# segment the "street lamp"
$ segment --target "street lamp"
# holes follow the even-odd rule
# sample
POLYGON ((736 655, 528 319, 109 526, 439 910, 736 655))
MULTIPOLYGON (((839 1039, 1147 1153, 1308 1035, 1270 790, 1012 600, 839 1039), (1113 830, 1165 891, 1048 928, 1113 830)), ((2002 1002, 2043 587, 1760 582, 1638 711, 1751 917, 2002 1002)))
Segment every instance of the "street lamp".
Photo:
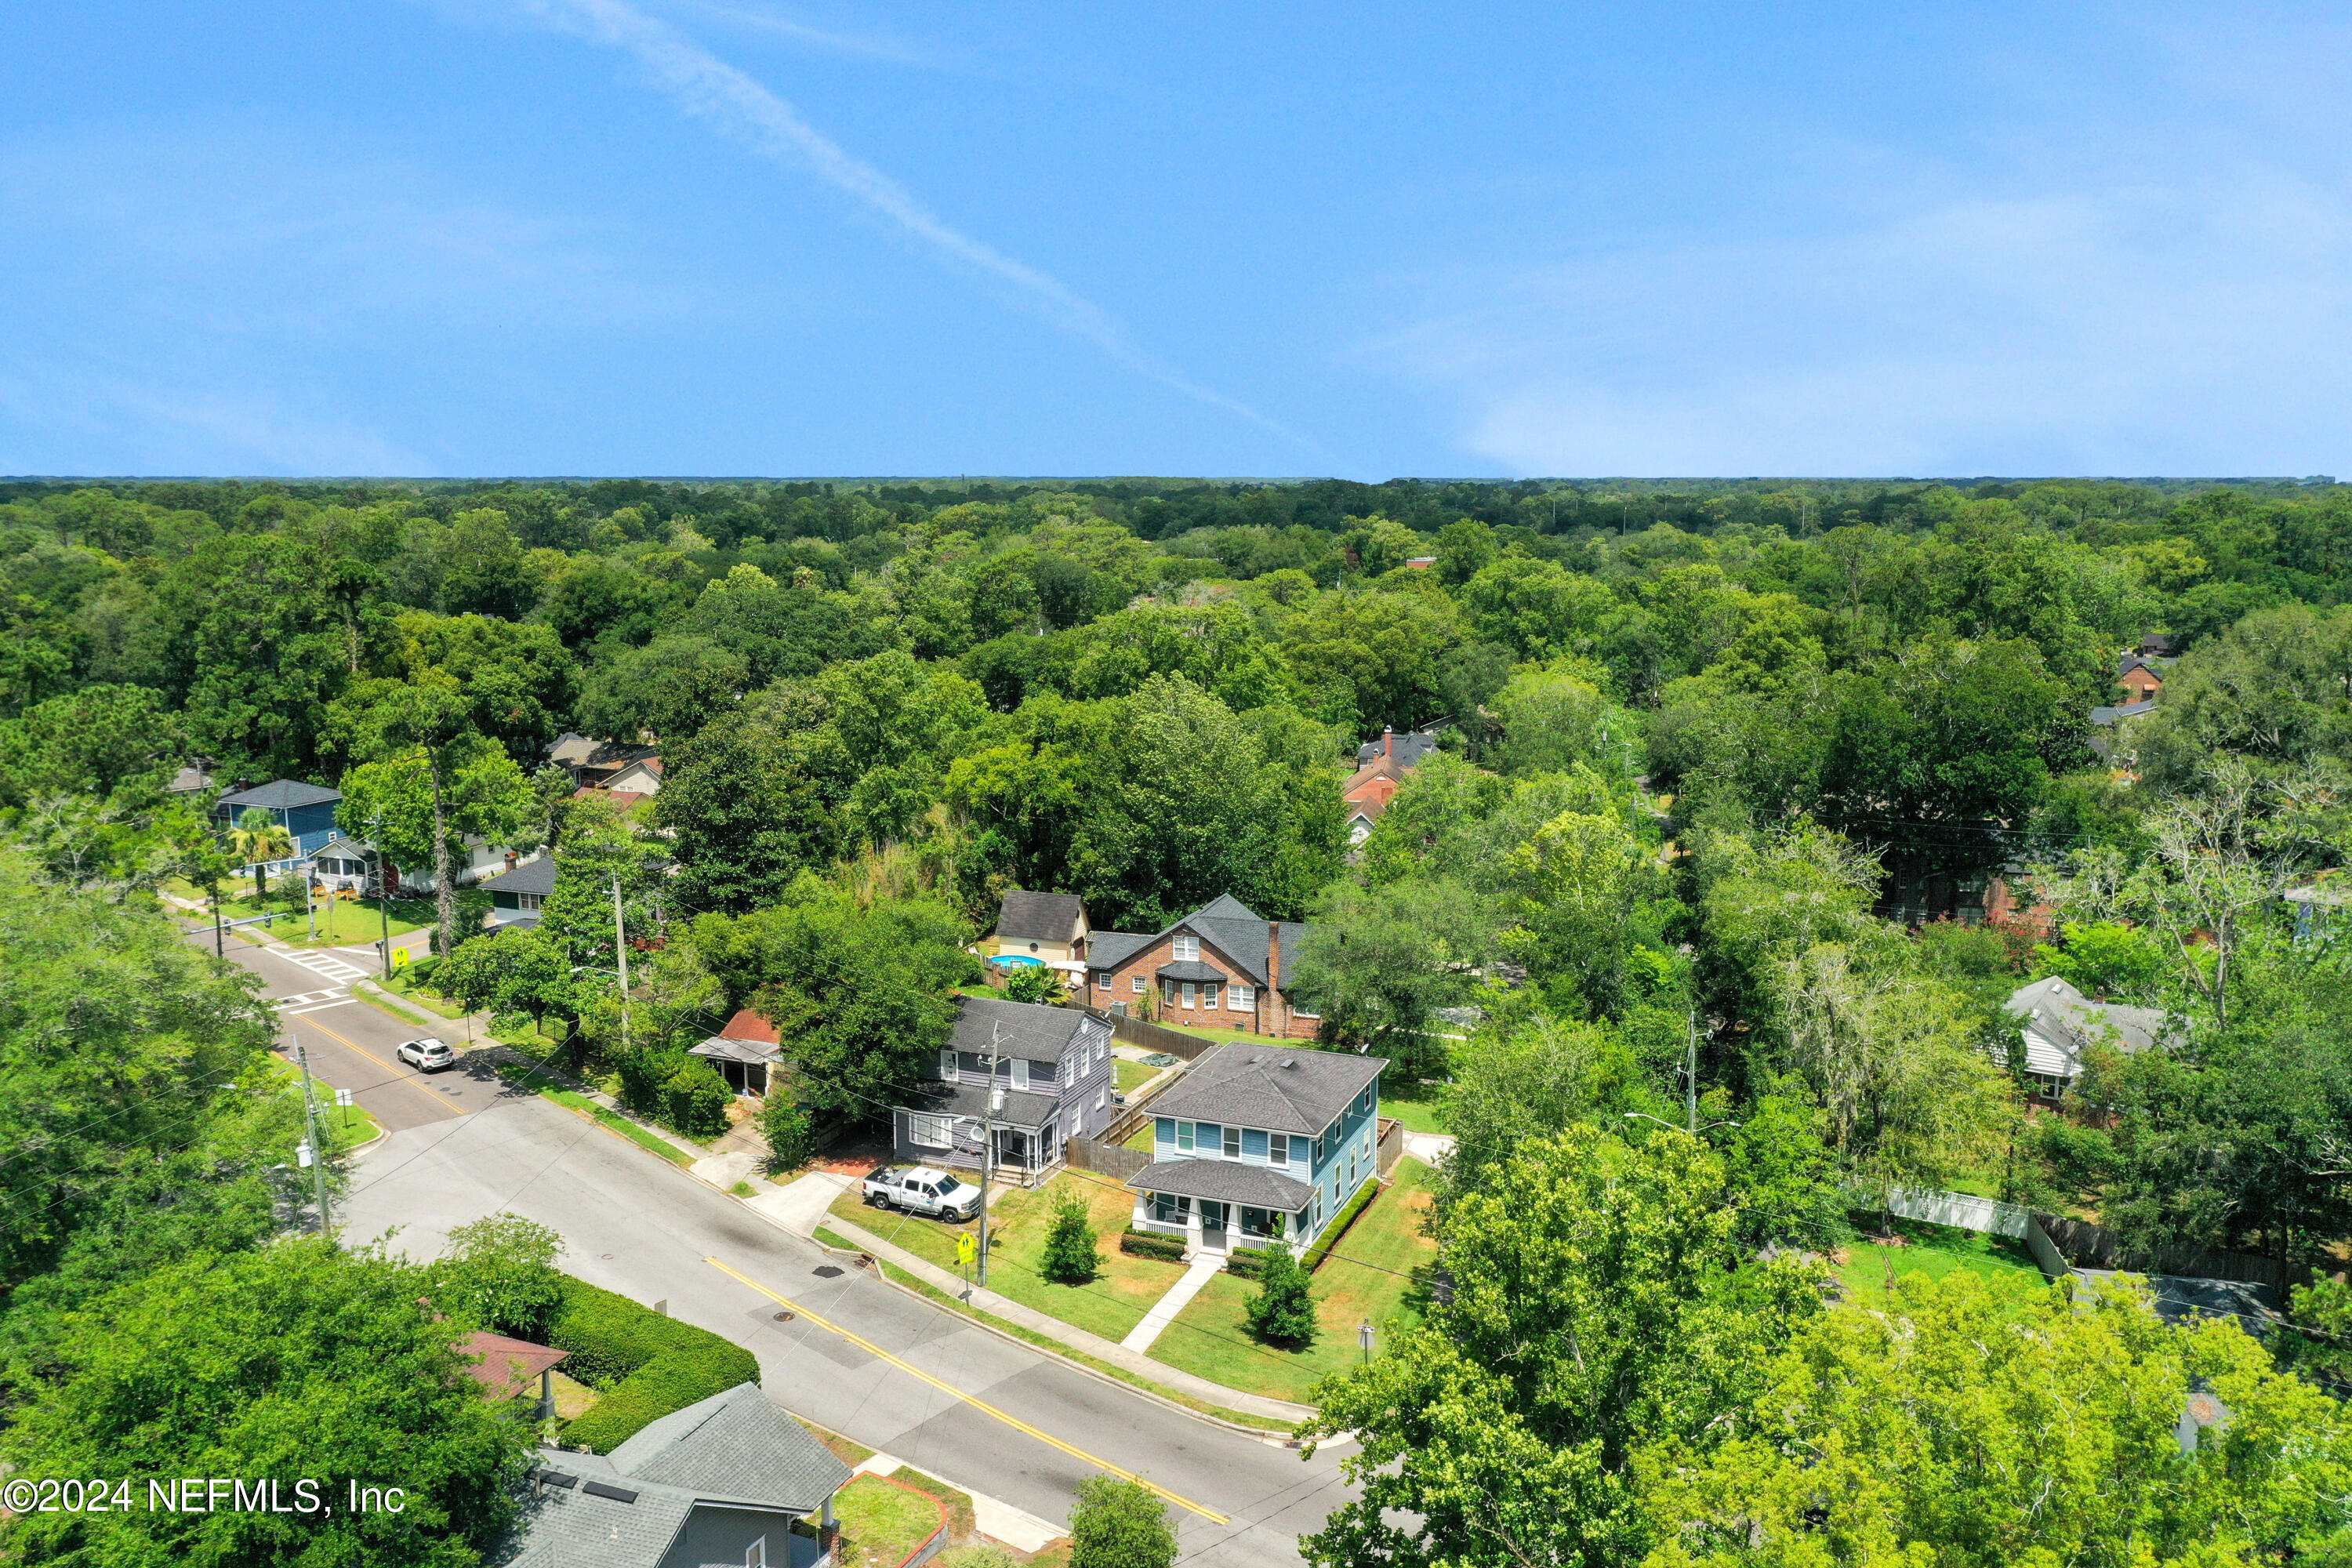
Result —
POLYGON ((1368 1319, 1360 1323, 1358 1333, 1360 1347, 1362 1352, 1364 1364, 1368 1366, 1370 1354, 1374 1345, 1375 1332, 1373 1326, 1368 1319))

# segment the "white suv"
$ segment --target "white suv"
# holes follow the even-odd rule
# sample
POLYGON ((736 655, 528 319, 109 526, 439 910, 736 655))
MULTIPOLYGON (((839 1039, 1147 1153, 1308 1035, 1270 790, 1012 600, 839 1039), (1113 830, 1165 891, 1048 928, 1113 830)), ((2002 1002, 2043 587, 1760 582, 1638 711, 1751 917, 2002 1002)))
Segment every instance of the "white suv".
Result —
POLYGON ((453 1048, 437 1038, 426 1037, 404 1042, 396 1047, 396 1056, 425 1073, 453 1066, 456 1058, 453 1048))

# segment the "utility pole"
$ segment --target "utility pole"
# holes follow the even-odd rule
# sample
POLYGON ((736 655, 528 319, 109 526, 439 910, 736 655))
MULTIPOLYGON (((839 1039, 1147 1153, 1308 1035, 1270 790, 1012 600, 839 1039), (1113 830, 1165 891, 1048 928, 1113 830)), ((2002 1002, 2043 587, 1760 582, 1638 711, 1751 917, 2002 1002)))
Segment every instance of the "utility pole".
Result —
POLYGON ((216 960, 225 963, 225 936, 221 918, 219 894, 218 889, 216 886, 211 891, 211 900, 215 921, 216 953, 216 960))
POLYGON ((1696 1131, 1696 1016, 1694 1011, 1688 1015, 1688 1025, 1686 1063, 1686 1108, 1687 1130, 1694 1137, 1696 1131))
POLYGON ((298 1065, 301 1069, 306 1121, 315 1191, 320 1216, 320 1236, 329 1235, 330 1218, 324 1175, 325 1149, 305 1047, 298 1033, 294 1037, 298 1065))
POLYGON ((306 867, 305 879, 306 918, 308 929, 307 942, 315 944, 317 938, 315 898, 315 883, 313 875, 306 867))
POLYGON ((989 1254, 988 1200, 995 1157, 994 1132, 994 1115, 1001 1095, 997 1080, 1001 1032, 1001 1025, 992 1025, 988 1075, 988 1089, 984 1108, 978 1260, 978 1278, 980 1288, 986 1289, 989 1254))
POLYGON ((625 1050, 628 1047, 629 1026, 629 984, 626 962, 622 899, 616 871, 612 878, 617 964, 622 1014, 622 1044, 625 1050))
POLYGON ((391 978, 392 964, 388 924, 389 885, 385 874, 384 854, 381 843, 382 817, 379 812, 371 821, 371 846, 375 856, 377 889, 380 921, 380 956, 382 966, 382 978, 388 983, 391 978))

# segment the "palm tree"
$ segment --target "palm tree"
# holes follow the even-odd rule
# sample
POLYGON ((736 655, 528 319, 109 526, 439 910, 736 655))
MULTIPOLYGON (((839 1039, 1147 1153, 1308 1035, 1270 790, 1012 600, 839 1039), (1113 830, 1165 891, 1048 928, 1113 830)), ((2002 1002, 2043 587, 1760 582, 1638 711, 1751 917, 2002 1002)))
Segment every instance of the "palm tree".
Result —
POLYGON ((266 862, 292 857, 296 847, 288 830, 263 807, 247 807, 229 835, 233 847, 252 868, 256 880, 257 905, 267 908, 266 862))

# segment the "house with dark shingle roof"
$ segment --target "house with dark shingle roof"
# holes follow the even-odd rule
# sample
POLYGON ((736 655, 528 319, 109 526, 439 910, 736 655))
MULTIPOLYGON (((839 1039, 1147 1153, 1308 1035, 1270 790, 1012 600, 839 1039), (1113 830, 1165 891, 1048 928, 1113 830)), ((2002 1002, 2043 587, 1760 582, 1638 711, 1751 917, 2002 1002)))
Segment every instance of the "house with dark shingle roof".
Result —
POLYGON ((1287 997, 1298 943, 1309 929, 1302 923, 1267 921, 1226 894, 1153 934, 1096 931, 1090 938, 1086 963, 1087 1004, 1100 1011, 1148 1013, 1158 1022, 1279 1037, 1313 1038, 1321 1025, 1319 1016, 1296 1009, 1287 997))
POLYGON ((711 1564, 761 1564, 767 1568, 822 1568, 828 1556, 833 1497, 852 1476, 849 1468, 751 1383, 744 1383, 653 1422, 604 1456, 541 1447, 519 1505, 517 1524, 488 1560, 500 1568, 700 1568, 711 1564))
POLYGON ((1011 889, 1003 894, 996 927, 977 951, 993 966, 1041 965, 1057 970, 1073 987, 1083 970, 1091 930, 1083 900, 1076 895, 1011 889))
POLYGON ((247 809, 261 808, 293 839, 294 854, 286 859, 267 863, 270 871, 287 870, 336 837, 335 811, 342 797, 337 789, 281 778, 256 787, 237 789, 219 796, 213 810, 215 822, 223 835, 236 827, 247 809))
POLYGON ((1277 1237, 1298 1247, 1309 1245, 1377 1172, 1379 1081, 1385 1058, 1235 1040, 1201 1055, 1179 1081, 1154 1099, 1154 1163, 1125 1184, 1138 1194, 1133 1222, 1138 1229, 1183 1237, 1194 1254, 1258 1247, 1277 1237))
POLYGON ((2164 1011, 2093 1000, 2060 976, 2044 976, 2013 991, 2003 1009, 2020 1025, 2027 1079, 2036 1098, 2052 1103, 2061 1099, 2084 1070, 2089 1050, 2105 1045, 2128 1054, 2151 1048, 2169 1036, 2164 1011))
POLYGON ((1121 1114, 1110 1097, 1114 1080, 1109 1026, 1081 1009, 963 997, 953 1033, 906 1100, 893 1110, 894 1158, 937 1168, 979 1171, 985 1164, 1002 1174, 1034 1183, 1063 1163, 1069 1138, 1098 1134, 1121 1114), (983 1161, 992 1089, 996 1096, 994 1156, 983 1161))

